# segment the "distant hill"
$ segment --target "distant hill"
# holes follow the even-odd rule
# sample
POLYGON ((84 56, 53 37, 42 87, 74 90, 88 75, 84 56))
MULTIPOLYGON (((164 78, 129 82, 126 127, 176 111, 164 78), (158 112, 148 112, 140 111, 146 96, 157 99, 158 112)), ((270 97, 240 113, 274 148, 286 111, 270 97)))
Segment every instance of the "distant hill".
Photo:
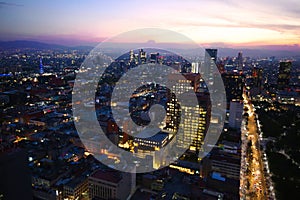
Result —
MULTIPOLYGON (((273 56, 282 58, 283 57, 300 57, 300 47, 297 45, 291 48, 291 46, 277 45, 279 46, 259 46, 255 48, 227 48, 222 47, 218 48, 216 44, 216 47, 212 47, 218 49, 218 57, 223 57, 228 56, 232 57, 237 55, 239 51, 243 51, 243 56, 248 57, 268 57, 273 56)), ((61 50, 72 49, 89 51, 93 49, 93 46, 77 46, 73 47, 55 44, 51 44, 40 42, 34 41, 19 40, 15 41, 0 41, 0 50, 19 49, 34 49, 38 50, 53 49, 61 50)), ((131 45, 127 46, 125 42, 122 44, 117 44, 111 45, 112 49, 116 50, 120 50, 122 49, 127 51, 128 47, 134 47, 131 45)), ((195 51, 199 51, 199 49, 185 49, 184 52, 193 54, 195 51)), ((151 45, 146 43, 144 44, 137 44, 134 46, 139 47, 143 46, 145 47, 149 46, 151 49, 151 45)), ((181 47, 175 44, 173 46, 171 43, 171 47, 180 51, 181 47)), ((161 48, 164 49, 164 44, 161 44, 161 48)), ((160 47, 160 43, 156 46, 160 47)), ((169 48, 170 44, 167 45, 169 48)))
POLYGON ((49 44, 40 42, 32 41, 19 40, 17 41, 1 41, 0 44, 0 49, 36 49, 63 49, 67 48, 66 46, 53 44, 49 44))

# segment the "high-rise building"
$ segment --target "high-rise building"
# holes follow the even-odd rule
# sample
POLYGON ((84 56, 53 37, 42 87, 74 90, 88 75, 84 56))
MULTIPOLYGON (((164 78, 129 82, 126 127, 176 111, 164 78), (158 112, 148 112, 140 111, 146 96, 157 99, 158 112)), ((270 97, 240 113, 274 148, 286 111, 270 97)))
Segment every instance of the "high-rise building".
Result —
MULTIPOLYGON (((175 134, 181 126, 184 133, 178 137, 177 146, 183 148, 190 145, 190 150, 200 150, 203 140, 206 129, 207 123, 207 106, 205 103, 192 106, 192 103, 187 103, 191 100, 189 96, 183 95, 189 90, 193 90, 197 95, 200 85, 200 81, 201 77, 200 74, 184 74, 185 78, 180 79, 180 77, 173 77, 178 75, 173 74, 169 76, 169 81, 176 81, 173 85, 172 91, 176 91, 175 94, 182 95, 181 98, 185 100, 185 105, 181 104, 178 101, 175 95, 171 95, 167 104, 167 108, 166 129, 171 132, 175 134), (186 119, 180 123, 180 116, 186 115, 186 119), (186 86, 187 84, 191 86, 186 86), (190 104, 191 106, 186 106, 190 104)), ((198 96, 197 97, 202 98, 198 96)))
POLYGON ((133 62, 135 57, 133 50, 130 50, 130 62, 133 62))
POLYGON ((142 64, 146 63, 147 57, 147 56, 146 52, 142 49, 140 49, 139 52, 139 63, 142 64))
POLYGON ((237 60, 238 70, 242 71, 243 67, 243 59, 242 52, 239 52, 238 55, 237 60))
POLYGON ((214 72, 217 70, 215 69, 217 58, 217 49, 205 49, 204 67, 204 69, 202 71, 204 72, 205 78, 209 79, 204 81, 207 83, 208 84, 213 84, 213 78, 214 72))
POLYGON ((232 102, 234 101, 230 102, 229 119, 229 125, 231 128, 240 129, 242 121, 243 105, 243 103, 239 102, 232 102))
POLYGON ((253 81, 254 86, 260 88, 262 85, 262 81, 263 69, 261 68, 254 67, 252 71, 252 75, 253 81))
POLYGON ((199 73, 199 63, 198 62, 194 62, 193 64, 192 62, 192 71, 190 72, 195 73, 199 73))
POLYGON ((200 74, 189 73, 185 73, 181 75, 175 74, 171 74, 168 76, 168 80, 171 82, 175 82, 173 85, 175 86, 171 89, 177 94, 182 94, 190 90, 193 90, 195 93, 199 91, 200 87, 200 84, 203 83, 203 79, 202 79, 200 74), (191 86, 189 86, 187 88, 187 84, 191 86), (186 78, 183 78, 184 77, 186 78))
POLYGON ((134 138, 134 149, 137 154, 135 155, 138 157, 144 158, 148 161, 147 164, 144 164, 144 167, 156 169, 158 169, 161 167, 162 163, 166 162, 167 158, 167 155, 162 152, 164 151, 158 151, 162 148, 166 146, 169 140, 169 134, 160 131, 154 135, 149 137, 145 138, 140 137, 140 135, 150 135, 146 132, 155 132, 159 130, 159 128, 152 129, 152 130, 148 128, 148 129, 143 130, 138 136, 134 138))
POLYGON ((243 79, 243 75, 242 75, 238 73, 224 73, 223 72, 222 77, 224 83, 226 94, 227 101, 228 105, 231 101, 240 101, 242 100, 243 88, 244 83, 243 79))
POLYGON ((151 53, 150 56, 150 63, 157 63, 158 61, 159 53, 151 53))
POLYGON ((290 61, 286 61, 284 62, 280 62, 278 74, 277 84, 277 88, 280 90, 282 90, 289 87, 290 79, 290 74, 292 66, 292 62, 290 61))

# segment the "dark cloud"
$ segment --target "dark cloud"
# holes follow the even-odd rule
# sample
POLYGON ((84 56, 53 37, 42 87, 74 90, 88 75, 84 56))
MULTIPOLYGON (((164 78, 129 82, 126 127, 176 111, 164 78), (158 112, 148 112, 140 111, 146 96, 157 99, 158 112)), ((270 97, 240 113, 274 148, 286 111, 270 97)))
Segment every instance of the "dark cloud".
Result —
POLYGON ((0 2, 0 7, 11 6, 15 6, 19 7, 20 6, 25 6, 21 4, 10 3, 8 2, 0 2))

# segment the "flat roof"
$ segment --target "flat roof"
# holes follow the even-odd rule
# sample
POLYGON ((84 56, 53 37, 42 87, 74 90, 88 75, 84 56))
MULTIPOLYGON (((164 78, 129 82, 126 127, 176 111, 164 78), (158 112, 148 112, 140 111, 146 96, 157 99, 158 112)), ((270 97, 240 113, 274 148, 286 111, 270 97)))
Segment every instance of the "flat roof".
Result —
POLYGON ((122 177, 120 173, 121 172, 113 171, 100 170, 96 171, 93 175, 92 173, 91 177, 102 180, 107 181, 113 183, 119 183, 121 181, 122 177))
POLYGON ((161 131, 156 134, 150 137, 144 138, 139 138, 138 135, 136 139, 135 137, 135 141, 137 139, 151 141, 157 142, 161 142, 167 138, 168 138, 169 134, 161 131))

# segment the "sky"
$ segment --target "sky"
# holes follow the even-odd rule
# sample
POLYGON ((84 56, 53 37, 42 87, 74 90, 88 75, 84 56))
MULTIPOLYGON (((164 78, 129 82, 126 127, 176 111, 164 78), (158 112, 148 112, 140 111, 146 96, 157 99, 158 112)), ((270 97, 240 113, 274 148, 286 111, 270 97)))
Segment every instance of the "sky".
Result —
POLYGON ((87 44, 100 41, 127 31, 142 28, 163 28, 178 32, 185 35, 201 45, 230 46, 247 46, 280 45, 295 46, 300 45, 300 0, 254 0, 250 1, 234 0, 153 0, 149 1, 133 0, 43 0, 29 0, 23 1, 13 0, 0 1, 0 40, 6 41, 11 40, 31 40, 70 45, 87 44))

